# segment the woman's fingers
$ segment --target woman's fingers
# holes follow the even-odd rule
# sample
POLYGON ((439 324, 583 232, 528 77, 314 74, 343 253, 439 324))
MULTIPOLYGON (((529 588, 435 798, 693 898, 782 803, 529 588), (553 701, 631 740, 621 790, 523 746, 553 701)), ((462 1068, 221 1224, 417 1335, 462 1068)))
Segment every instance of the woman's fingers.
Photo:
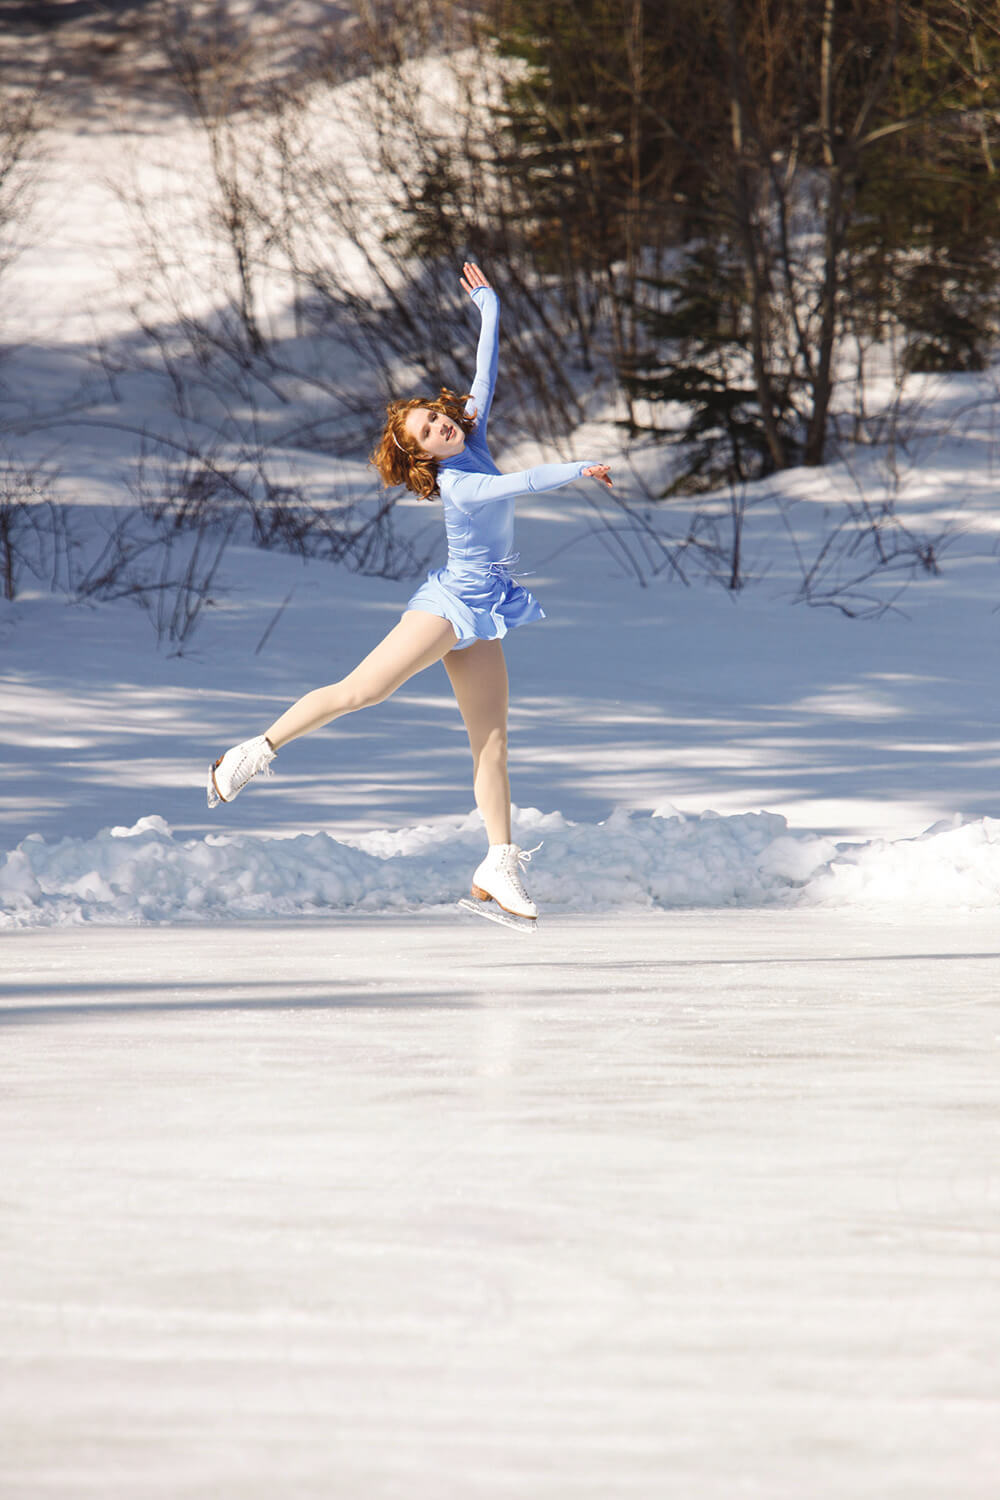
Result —
POLYGON ((463 266, 463 274, 460 279, 460 283, 464 290, 470 294, 479 287, 489 287, 490 283, 476 263, 466 262, 463 266))
POLYGON ((585 468, 582 472, 583 476, 588 477, 593 477, 606 484, 609 488, 614 486, 610 476, 610 465, 599 464, 585 468))

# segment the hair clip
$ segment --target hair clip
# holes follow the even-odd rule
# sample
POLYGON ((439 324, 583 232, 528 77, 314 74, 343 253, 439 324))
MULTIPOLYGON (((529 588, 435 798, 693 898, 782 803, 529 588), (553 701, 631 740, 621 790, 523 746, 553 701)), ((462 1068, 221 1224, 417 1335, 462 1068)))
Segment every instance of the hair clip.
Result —
POLYGON ((399 442, 394 433, 389 433, 398 449, 408 457, 411 457, 408 450, 401 444, 399 442))

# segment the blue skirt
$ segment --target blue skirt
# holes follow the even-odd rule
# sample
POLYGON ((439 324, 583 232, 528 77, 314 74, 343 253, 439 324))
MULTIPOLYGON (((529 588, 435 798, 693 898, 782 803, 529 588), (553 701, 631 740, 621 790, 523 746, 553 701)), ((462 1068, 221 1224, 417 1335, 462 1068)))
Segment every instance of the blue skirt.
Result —
POLYGON ((431 572, 425 582, 408 601, 407 607, 440 616, 452 624, 458 637, 456 649, 466 648, 478 640, 502 639, 508 631, 520 625, 545 618, 544 612, 535 597, 505 571, 476 574, 455 574, 445 568, 431 572))

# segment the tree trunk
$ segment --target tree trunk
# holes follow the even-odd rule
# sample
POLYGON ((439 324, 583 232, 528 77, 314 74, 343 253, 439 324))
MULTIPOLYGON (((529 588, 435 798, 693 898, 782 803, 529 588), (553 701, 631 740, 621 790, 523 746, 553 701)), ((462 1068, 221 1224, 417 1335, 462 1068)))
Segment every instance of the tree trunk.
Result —
POLYGON ((737 228, 746 270, 751 322, 751 348, 755 387, 769 452, 776 469, 788 467, 787 455, 775 414, 775 405, 768 361, 767 333, 769 306, 769 290, 766 277, 762 273, 757 228, 754 217, 752 188, 745 144, 743 93, 739 39, 734 6, 730 3, 728 33, 730 92, 735 179, 734 206, 737 228))
POLYGON ((837 340, 836 326, 840 278, 840 266, 846 235, 846 217, 844 211, 845 186, 843 170, 838 165, 830 171, 826 216, 823 281, 820 301, 821 313, 819 344, 819 355, 812 380, 812 407, 802 461, 808 466, 817 466, 823 463, 827 426, 834 382, 833 363, 837 340))
POLYGON ((803 456, 805 465, 816 466, 822 464, 832 387, 840 256, 843 246, 843 174, 835 153, 833 119, 833 28, 835 0, 825 0, 821 36, 820 69, 820 131, 828 177, 824 243, 824 268, 820 303, 821 313, 818 360, 811 381, 813 402, 803 456))

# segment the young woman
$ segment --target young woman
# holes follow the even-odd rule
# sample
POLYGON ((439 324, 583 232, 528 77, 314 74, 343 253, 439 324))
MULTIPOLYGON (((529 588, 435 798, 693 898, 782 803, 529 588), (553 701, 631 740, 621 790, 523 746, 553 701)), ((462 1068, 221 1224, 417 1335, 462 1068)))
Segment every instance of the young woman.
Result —
POLYGON ((499 300, 478 266, 466 262, 460 284, 479 309, 481 323, 475 378, 467 398, 443 388, 437 400, 418 398, 389 404, 383 436, 371 459, 385 485, 402 484, 423 498, 441 497, 448 544, 447 566, 432 573, 411 599, 399 623, 346 678, 301 697, 262 734, 231 748, 211 766, 208 781, 208 806, 231 801, 291 741, 347 713, 384 701, 414 674, 443 659, 473 750, 473 791, 489 838, 489 850, 472 877, 472 895, 477 902, 494 902, 505 911, 531 921, 538 913, 524 888, 521 869, 528 856, 512 843, 506 740, 508 685, 502 640, 509 629, 544 617, 538 602, 512 577, 514 498, 523 493, 555 488, 587 475, 611 486, 608 466, 588 461, 545 465, 503 476, 495 466, 485 440, 497 369, 499 300))

